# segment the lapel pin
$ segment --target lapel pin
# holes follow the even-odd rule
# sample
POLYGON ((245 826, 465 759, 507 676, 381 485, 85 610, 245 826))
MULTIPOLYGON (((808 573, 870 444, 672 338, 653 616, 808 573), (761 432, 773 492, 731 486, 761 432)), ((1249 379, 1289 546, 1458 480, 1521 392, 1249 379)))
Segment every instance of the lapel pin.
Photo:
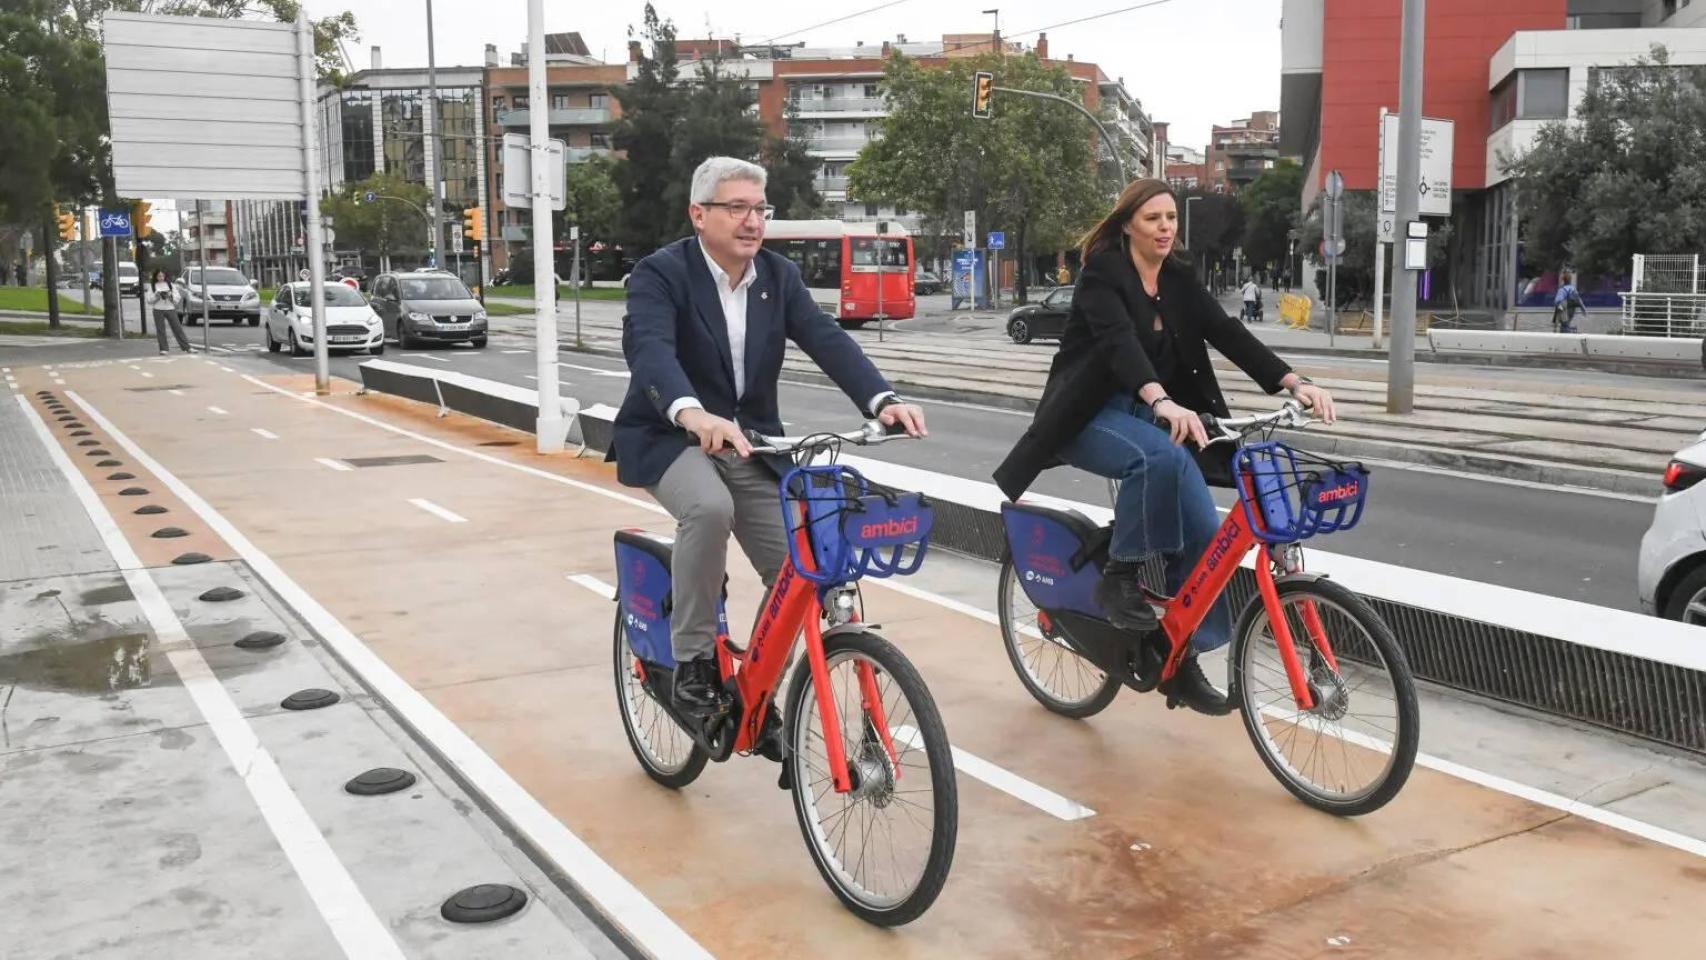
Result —
POLYGON ((761 291, 760 298, 761 296, 761 300, 768 300, 768 291, 761 291))

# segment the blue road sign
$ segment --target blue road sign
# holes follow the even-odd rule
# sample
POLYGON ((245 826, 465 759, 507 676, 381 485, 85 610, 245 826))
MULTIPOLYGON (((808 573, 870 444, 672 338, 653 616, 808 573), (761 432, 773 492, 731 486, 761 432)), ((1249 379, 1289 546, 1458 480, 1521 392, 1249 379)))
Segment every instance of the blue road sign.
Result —
POLYGON ((992 250, 999 250, 1004 249, 1004 232, 996 231, 992 231, 988 234, 986 247, 992 250))
POLYGON ((373 191, 368 191, 364 193, 363 198, 364 202, 371 203, 377 199, 377 194, 373 191))
POLYGON ((132 228, 130 213, 124 210, 112 210, 102 209, 100 215, 100 237, 112 237, 131 236, 132 228))

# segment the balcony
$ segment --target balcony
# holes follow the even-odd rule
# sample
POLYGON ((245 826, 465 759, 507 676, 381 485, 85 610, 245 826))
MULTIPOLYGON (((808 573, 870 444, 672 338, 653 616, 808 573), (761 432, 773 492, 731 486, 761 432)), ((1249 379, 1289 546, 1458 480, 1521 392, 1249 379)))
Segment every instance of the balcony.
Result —
POLYGON ((566 152, 565 162, 569 164, 583 163, 595 156, 609 156, 613 151, 608 147, 569 147, 566 152))
POLYGON ((1276 160, 1279 155, 1277 139, 1244 139, 1242 140, 1229 140, 1222 143, 1220 147, 1229 159, 1276 160))
POLYGON ((821 193, 837 192, 845 193, 848 188, 848 176, 821 176, 814 183, 815 189, 821 193))
MULTIPOLYGON (((548 110, 548 122, 551 127, 584 126, 608 125, 613 122, 612 110, 605 108, 570 108, 548 110)), ((499 126, 510 128, 527 128, 530 124, 530 110, 526 109, 496 111, 495 120, 499 126)))
POLYGON ((866 135, 837 135, 809 135, 803 138, 809 152, 816 154, 855 154, 872 140, 866 135))
POLYGON ((875 115, 885 115, 889 112, 886 102, 883 98, 809 98, 788 98, 788 107, 803 116, 821 114, 842 115, 856 113, 875 115))

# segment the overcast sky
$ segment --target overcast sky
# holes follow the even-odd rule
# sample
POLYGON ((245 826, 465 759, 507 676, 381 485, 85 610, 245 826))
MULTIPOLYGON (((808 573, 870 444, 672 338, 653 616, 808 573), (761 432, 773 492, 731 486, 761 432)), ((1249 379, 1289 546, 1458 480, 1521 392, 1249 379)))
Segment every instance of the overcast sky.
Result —
MULTIPOLYGON (((1254 110, 1279 108, 1280 0, 1153 0, 1144 8, 1114 12, 1137 5, 1138 0, 930 0, 863 0, 810 4, 789 0, 658 0, 659 14, 676 22, 679 37, 736 36, 747 42, 804 42, 816 46, 852 46, 857 40, 876 46, 902 32, 912 41, 939 39, 942 34, 988 31, 994 18, 980 11, 999 6, 1001 31, 1007 38, 1033 46, 1038 28, 1047 28, 1051 58, 1097 62, 1109 77, 1121 77, 1154 120, 1170 122, 1172 141, 1199 148, 1206 144, 1211 125, 1245 117, 1254 110)), ((434 0, 436 58, 440 65, 480 65, 486 43, 496 44, 505 60, 526 43, 526 0, 434 0)), ((363 40, 347 52, 358 70, 369 65, 369 46, 382 46, 385 67, 426 65, 425 0, 309 0, 312 16, 347 9, 355 13, 363 40)), ((644 0, 585 3, 572 0, 545 0, 546 32, 579 31, 593 54, 613 63, 624 61, 628 27, 642 22, 644 0)))

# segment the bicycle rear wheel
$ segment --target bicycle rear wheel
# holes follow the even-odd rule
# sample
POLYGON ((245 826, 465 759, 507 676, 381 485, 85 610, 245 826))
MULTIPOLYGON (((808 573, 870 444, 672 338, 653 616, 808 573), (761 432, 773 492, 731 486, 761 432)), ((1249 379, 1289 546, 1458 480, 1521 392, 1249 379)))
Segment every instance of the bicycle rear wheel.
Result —
POLYGON ((1017 568, 1009 555, 1001 567, 998 591, 999 620, 1006 652, 1022 683, 1035 699, 1050 711, 1072 718, 1087 718, 1105 709, 1118 695, 1121 683, 1081 656, 1064 642, 1046 635, 1041 620, 1043 614, 1029 599, 1018 580, 1017 568))
POLYGON ((808 849, 822 876, 845 906, 868 923, 896 927, 919 917, 934 902, 945 883, 954 854, 957 832, 957 790, 949 742, 940 715, 919 673, 895 647, 872 633, 844 633, 824 638, 827 674, 854 789, 839 794, 832 785, 819 700, 808 661, 798 665, 786 699, 786 734, 796 811, 808 849), (879 729, 863 697, 860 673, 869 667, 887 730, 879 729))
POLYGON ((1263 762, 1289 791, 1311 807, 1341 816, 1361 815, 1381 808, 1399 792, 1412 769, 1419 740, 1418 706, 1411 671, 1388 626, 1362 599, 1344 587, 1327 580, 1295 580, 1278 583, 1279 602, 1316 705, 1306 711, 1297 706, 1267 610, 1257 595, 1246 609, 1236 630, 1232 662, 1245 727, 1263 762), (1312 637, 1311 622, 1324 634, 1331 661, 1312 637))
POLYGON ((613 657, 615 686, 625 732, 631 748, 647 775, 663 786, 678 789, 692 783, 704 769, 709 756, 648 691, 640 676, 640 663, 633 653, 626 636, 622 607, 618 604, 615 620, 613 657))

